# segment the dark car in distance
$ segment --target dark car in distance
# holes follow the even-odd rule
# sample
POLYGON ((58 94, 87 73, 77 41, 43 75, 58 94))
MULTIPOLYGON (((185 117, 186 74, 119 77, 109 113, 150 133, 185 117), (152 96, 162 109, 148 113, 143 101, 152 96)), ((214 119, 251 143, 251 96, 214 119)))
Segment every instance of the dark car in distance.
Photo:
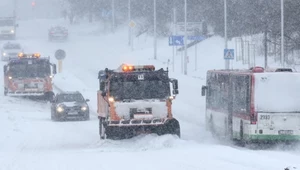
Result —
POLYGON ((49 41, 58 40, 67 40, 68 38, 68 29, 64 27, 60 26, 54 26, 56 27, 51 27, 48 32, 48 37, 49 41))
POLYGON ((89 102, 89 99, 84 99, 83 95, 80 92, 76 91, 71 91, 69 92, 65 92, 57 93, 51 102, 51 119, 55 121, 66 120, 69 118, 74 118, 82 120, 89 120, 90 118, 89 106, 88 106, 87 102, 89 102))

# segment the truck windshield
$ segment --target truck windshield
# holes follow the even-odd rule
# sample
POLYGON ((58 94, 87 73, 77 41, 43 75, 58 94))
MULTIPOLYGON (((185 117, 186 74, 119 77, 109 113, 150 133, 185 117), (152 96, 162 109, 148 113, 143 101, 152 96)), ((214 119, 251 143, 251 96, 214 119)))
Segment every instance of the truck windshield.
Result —
POLYGON ((135 100, 144 99, 164 99, 170 96, 170 86, 168 81, 162 80, 144 80, 142 81, 125 81, 123 82, 119 81, 114 81, 110 82, 110 95, 113 96, 115 100, 132 99, 137 99, 135 100))
POLYGON ((300 84, 300 73, 284 73, 273 73, 255 74, 255 91, 254 98, 256 110, 259 112, 276 112, 280 113, 289 112, 300 112, 300 90, 299 92, 300 84))
POLYGON ((21 78, 21 77, 26 78, 34 78, 36 77, 43 78, 47 76, 50 76, 51 72, 50 65, 46 63, 32 63, 34 64, 14 63, 16 64, 9 65, 9 72, 12 77, 21 78))
POLYGON ((12 20, 0 20, 0 26, 14 26, 14 21, 12 20))

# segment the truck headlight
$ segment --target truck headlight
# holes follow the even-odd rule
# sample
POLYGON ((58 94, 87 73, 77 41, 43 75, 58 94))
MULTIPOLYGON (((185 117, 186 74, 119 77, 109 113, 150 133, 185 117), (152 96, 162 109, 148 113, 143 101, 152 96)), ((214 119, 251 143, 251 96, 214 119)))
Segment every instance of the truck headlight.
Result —
POLYGON ((109 102, 114 102, 114 98, 112 97, 110 97, 108 98, 109 102))
POLYGON ((6 53, 4 52, 1 54, 4 56, 6 56, 6 53))
POLYGON ((86 111, 87 110, 87 106, 82 106, 81 109, 81 111, 86 111))
POLYGON ((64 111, 64 108, 62 106, 58 106, 56 109, 56 111, 60 113, 64 111))
POLYGON ((16 31, 12 30, 9 32, 13 33, 16 31))

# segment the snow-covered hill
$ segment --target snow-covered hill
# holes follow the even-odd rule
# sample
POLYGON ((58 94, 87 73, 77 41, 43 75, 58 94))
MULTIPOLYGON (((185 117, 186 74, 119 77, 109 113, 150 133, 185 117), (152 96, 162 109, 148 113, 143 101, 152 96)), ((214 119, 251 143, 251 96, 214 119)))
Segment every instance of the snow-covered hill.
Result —
MULTIPOLYGON (((89 104, 92 110, 91 121, 51 122, 50 117, 50 104, 12 97, 6 97, 1 93, 0 102, 0 169, 9 170, 72 169, 106 170, 118 169, 133 170, 137 169, 176 170, 264 170, 282 170, 288 166, 299 166, 300 151, 296 149, 292 151, 280 149, 264 150, 252 150, 245 148, 241 148, 230 143, 221 142, 214 139, 205 130, 204 114, 205 100, 201 95, 201 87, 205 82, 206 69, 224 68, 223 53, 223 40, 219 37, 213 37, 198 45, 198 67, 196 72, 193 60, 194 49, 189 50, 190 62, 187 76, 181 74, 180 53, 176 56, 174 73, 169 65, 170 75, 179 80, 179 94, 173 104, 175 117, 180 121, 182 132, 181 140, 175 136, 167 135, 163 136, 149 135, 142 135, 131 139, 119 141, 100 140, 98 133, 98 121, 96 115, 96 93, 98 86, 97 74, 99 70, 106 68, 117 68, 121 63, 144 64, 154 64, 157 68, 162 67, 167 68, 167 59, 172 59, 172 48, 168 46, 167 39, 158 40, 158 60, 153 60, 153 38, 145 36, 135 40, 133 52, 127 43, 128 39, 127 30, 120 29, 114 34, 106 34, 100 33, 92 36, 91 31, 101 31, 101 25, 78 25, 70 28, 70 42, 47 42, 47 29, 52 25, 64 22, 60 20, 35 20, 20 22, 20 28, 18 36, 18 41, 23 44, 28 52, 39 52, 43 55, 51 55, 51 60, 55 63, 54 52, 58 49, 64 49, 67 53, 67 57, 63 63, 63 72, 55 76, 54 83, 60 90, 78 90, 91 100, 89 104), (33 28, 32 25, 39 25, 33 28)), ((244 67, 239 63, 233 63, 233 67, 244 67)), ((3 83, 3 77, 0 75, 0 83, 3 83)))

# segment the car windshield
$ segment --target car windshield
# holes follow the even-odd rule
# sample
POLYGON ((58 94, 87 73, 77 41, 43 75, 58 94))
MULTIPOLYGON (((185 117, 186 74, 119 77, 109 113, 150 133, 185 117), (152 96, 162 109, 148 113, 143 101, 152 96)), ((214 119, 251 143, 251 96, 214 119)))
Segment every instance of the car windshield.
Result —
POLYGON ((145 80, 143 81, 127 81, 123 82, 119 81, 120 82, 116 81, 111 82, 110 91, 110 95, 114 97, 116 99, 114 100, 133 99, 162 99, 170 96, 170 86, 168 81, 164 80, 145 80))
POLYGON ((60 94, 57 99, 59 103, 64 102, 83 102, 84 100, 83 96, 80 94, 60 94))
POLYGON ((50 76, 51 73, 50 64, 46 62, 33 62, 32 60, 28 60, 25 62, 14 63, 10 65, 9 66, 9 72, 10 76, 17 78, 23 77, 28 78, 26 77, 31 78, 38 77, 43 78, 47 76, 50 76), (33 63, 30 63, 31 62, 33 63))
POLYGON ((0 20, 0 26, 14 26, 14 21, 12 20, 0 20))
POLYGON ((5 44, 4 47, 4 49, 8 49, 6 50, 13 49, 21 49, 21 48, 20 44, 5 44))

